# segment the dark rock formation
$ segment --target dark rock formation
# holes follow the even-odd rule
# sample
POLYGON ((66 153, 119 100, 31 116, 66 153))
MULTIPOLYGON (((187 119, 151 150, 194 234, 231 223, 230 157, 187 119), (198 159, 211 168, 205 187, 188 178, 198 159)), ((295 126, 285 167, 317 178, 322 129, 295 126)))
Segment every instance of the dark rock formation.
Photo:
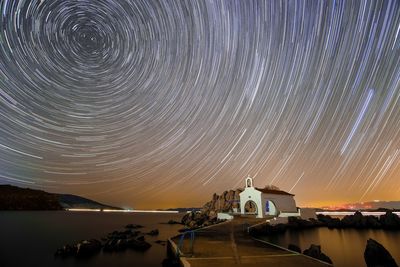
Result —
POLYGON ((130 229, 123 231, 115 231, 107 235, 104 246, 104 251, 109 252, 113 252, 122 251, 129 248, 137 250, 142 251, 146 250, 151 247, 151 244, 147 243, 143 235, 139 235, 141 231, 134 231, 131 229, 136 229, 142 227, 142 226, 134 224, 130 224, 125 227, 130 229))
POLYGON ((304 250, 303 254, 316 259, 332 264, 332 260, 326 255, 321 251, 321 246, 312 244, 308 249, 304 250))
POLYGON ((218 212, 231 212, 235 209, 239 209, 240 205, 240 201, 239 194, 243 190, 239 189, 237 190, 232 190, 226 191, 221 195, 214 194, 211 201, 207 202, 202 208, 200 212, 192 212, 188 213, 182 218, 181 223, 190 229, 194 229, 211 225, 217 223, 221 222, 221 220, 217 220, 217 216, 218 212))
POLYGON ((331 228, 348 228, 365 229, 363 228, 372 229, 390 229, 394 230, 396 229, 400 229, 400 217, 391 211, 386 211, 387 214, 381 215, 379 219, 375 216, 364 216, 361 212, 357 211, 352 215, 347 215, 341 220, 337 218, 333 218, 327 215, 320 215, 322 214, 317 215, 318 221, 324 226, 331 228))
POLYGON ((381 244, 376 241, 370 238, 367 242, 366 248, 364 254, 364 258, 367 265, 367 267, 398 267, 398 266, 395 261, 391 255, 381 244))
POLYGON ((158 229, 154 229, 154 230, 149 231, 151 232, 146 233, 146 234, 151 236, 155 236, 159 235, 159 230, 158 229))
POLYGON ((91 239, 89 240, 84 240, 76 244, 72 245, 65 245, 61 248, 57 249, 55 256, 60 257, 68 257, 72 256, 79 257, 89 257, 94 255, 101 251, 102 246, 100 241, 99 241, 95 239, 91 239))
POLYGON ((315 226, 316 226, 312 221, 306 220, 296 217, 289 217, 288 220, 288 227, 292 228, 293 229, 302 229, 311 228, 315 226))
POLYGON ((129 224, 125 226, 125 228, 130 229, 136 229, 143 228, 143 226, 142 225, 134 224, 129 224))
POLYGON ((293 244, 289 244, 288 247, 289 250, 296 252, 301 254, 301 250, 299 246, 298 248, 298 246, 293 244))
POLYGON ((355 228, 359 229, 368 228, 381 228, 381 223, 380 223, 378 218, 374 216, 363 216, 361 212, 357 211, 352 215, 346 215, 341 221, 341 227, 346 228, 355 228))
POLYGON ((81 242, 76 245, 77 249, 76 254, 77 257, 88 257, 100 252, 100 251, 102 247, 101 242, 95 239, 90 239, 92 240, 85 240, 81 242))
MULTIPOLYGON (((138 228, 143 227, 135 224, 127 225, 129 229, 121 231, 114 231, 110 233, 105 237, 101 238, 103 244, 99 241, 95 239, 85 240, 73 245, 66 245, 56 251, 55 256, 60 257, 68 257, 73 256, 78 258, 91 256, 99 252, 103 248, 103 252, 116 252, 123 251, 127 249, 133 249, 139 251, 144 251, 150 248, 152 246, 145 239, 143 235, 139 235, 141 232, 132 230, 138 228)), ((150 232, 153 236, 154 235, 158 234, 158 230, 156 229, 150 232)))
POLYGON ((384 215, 380 216, 379 222, 380 222, 383 228, 388 229, 400 229, 400 220, 399 216, 394 213, 390 211, 387 211, 384 215))
POLYGON ((77 247, 74 245, 67 245, 69 244, 65 245, 61 248, 57 249, 56 253, 55 251, 55 256, 58 257, 65 257, 74 256, 76 255, 77 247))
POLYGON ((182 224, 182 223, 174 220, 170 220, 166 223, 169 224, 182 224))

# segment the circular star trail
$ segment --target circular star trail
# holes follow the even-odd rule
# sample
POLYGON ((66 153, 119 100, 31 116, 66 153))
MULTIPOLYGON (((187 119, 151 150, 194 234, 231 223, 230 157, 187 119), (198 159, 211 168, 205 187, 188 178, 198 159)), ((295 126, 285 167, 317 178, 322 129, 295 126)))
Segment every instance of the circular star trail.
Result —
POLYGON ((249 175, 254 177, 257 186, 272 184, 296 194, 298 202, 303 205, 376 199, 393 199, 400 194, 400 3, 396 1, 227 1, 53 0, 0 0, 0 182, 60 192, 77 193, 114 204, 138 207, 164 207, 202 204, 212 193, 242 186, 243 179, 249 175))

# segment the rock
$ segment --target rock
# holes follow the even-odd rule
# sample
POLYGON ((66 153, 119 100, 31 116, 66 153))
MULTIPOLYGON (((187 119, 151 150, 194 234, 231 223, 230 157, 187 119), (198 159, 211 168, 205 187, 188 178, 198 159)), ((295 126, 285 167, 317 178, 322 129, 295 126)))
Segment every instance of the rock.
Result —
POLYGON ((102 246, 100 241, 95 239, 89 239, 91 240, 86 240, 82 241, 76 245, 77 249, 76 254, 77 257, 87 257, 92 256, 97 253, 101 251, 102 246))
POLYGON ((73 246, 66 244, 68 245, 65 245, 61 248, 57 249, 56 253, 55 251, 55 256, 58 257, 63 257, 75 256, 77 251, 77 249, 76 245, 71 245, 73 246))
POLYGON ((180 267, 180 264, 178 260, 176 259, 166 258, 168 259, 164 259, 162 263, 162 267, 180 267))
POLYGON ((338 218, 333 218, 331 222, 329 224, 328 222, 328 226, 327 224, 328 228, 340 228, 338 229, 342 228, 341 220, 338 218))
POLYGON ((140 240, 133 238, 127 240, 127 246, 128 248, 140 251, 144 251, 150 248, 151 246, 152 245, 143 240, 140 240))
POLYGON ((100 241, 95 239, 91 239, 89 240, 84 240, 76 244, 72 245, 65 245, 61 248, 56 250, 55 256, 58 257, 68 257, 72 256, 79 257, 89 257, 101 251, 102 245, 100 241))
POLYGON ((400 229, 400 220, 399 216, 394 213, 390 211, 388 211, 383 215, 381 215, 379 221, 384 229, 400 229))
POLYGON ((155 236, 159 235, 159 230, 158 229, 154 229, 154 230, 149 231, 151 232, 146 233, 146 234, 151 236, 155 236))
POLYGON ((301 250, 299 246, 298 248, 298 246, 293 244, 289 244, 288 247, 289 250, 296 252, 301 254, 301 250))
POLYGON ((169 224, 181 224, 181 222, 178 222, 174 220, 170 220, 166 223, 169 224))
POLYGON ((398 267, 398 266, 395 261, 391 255, 381 244, 376 241, 370 238, 367 242, 366 248, 364 254, 364 258, 367 265, 367 267, 398 267))
POLYGON ((328 215, 318 214, 317 217, 318 221, 329 228, 341 228, 341 223, 340 219, 336 218, 332 218, 332 217, 328 215))
POLYGON ((366 228, 367 225, 366 220, 360 211, 356 211, 353 215, 346 215, 341 221, 342 228, 343 227, 350 228, 357 228, 359 229, 366 228))
POLYGON ((217 216, 218 212, 233 212, 233 209, 239 209, 239 201, 240 199, 239 194, 243 190, 239 189, 235 190, 224 191, 221 195, 213 194, 211 201, 207 202, 202 208, 200 212, 192 212, 185 214, 181 221, 181 223, 190 228, 194 229, 202 227, 221 222, 222 221, 217 220, 217 216))
POLYGON ((186 225, 188 225, 189 222, 193 221, 195 214, 195 212, 191 211, 193 212, 190 212, 184 215, 182 219, 181 220, 181 224, 186 225))
POLYGON ((134 224, 129 224, 125 226, 125 228, 132 229, 136 229, 143 228, 143 226, 142 225, 134 224))
POLYGON ((288 225, 290 228, 299 229, 304 229, 313 227, 315 225, 310 221, 306 220, 296 217, 289 217, 288 220, 288 225))
POLYGON ((366 215, 366 220, 368 228, 371 228, 378 229, 382 228, 382 226, 380 222, 378 217, 371 215, 367 216, 366 215))
POLYGON ((332 264, 332 262, 330 258, 321 251, 321 246, 317 245, 311 244, 309 248, 305 250, 304 250, 303 254, 316 259, 332 264))
POLYGON ((104 248, 103 250, 106 252, 111 252, 122 251, 126 249, 127 247, 127 240, 125 239, 111 239, 105 243, 104 248))

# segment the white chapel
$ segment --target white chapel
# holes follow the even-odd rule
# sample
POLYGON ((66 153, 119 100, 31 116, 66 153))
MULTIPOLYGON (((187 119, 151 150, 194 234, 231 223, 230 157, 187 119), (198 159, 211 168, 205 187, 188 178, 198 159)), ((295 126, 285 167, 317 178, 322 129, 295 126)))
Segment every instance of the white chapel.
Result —
POLYGON ((296 206, 296 203, 294 199, 294 195, 284 191, 272 189, 264 188, 266 189, 255 188, 253 185, 253 179, 249 177, 245 181, 245 187, 244 191, 239 194, 240 198, 240 210, 241 214, 248 215, 256 215, 257 218, 263 218, 267 216, 281 217, 298 216, 300 215, 300 212, 296 206))

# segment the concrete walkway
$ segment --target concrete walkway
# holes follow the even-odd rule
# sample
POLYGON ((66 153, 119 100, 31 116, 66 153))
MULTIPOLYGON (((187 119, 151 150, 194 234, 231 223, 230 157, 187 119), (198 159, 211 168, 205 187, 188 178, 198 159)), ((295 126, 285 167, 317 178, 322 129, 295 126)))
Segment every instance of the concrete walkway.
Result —
MULTIPOLYGON (((186 266, 198 267, 205 266, 211 267, 232 266, 244 266, 248 267, 252 266, 257 267, 262 266, 303 267, 326 267, 330 265, 300 254, 266 243, 253 239, 247 233, 247 226, 265 222, 265 219, 247 218, 236 217, 234 220, 195 231, 193 243, 191 240, 190 234, 186 233, 180 248, 180 253, 181 265, 186 266)), ((173 253, 175 253, 182 237, 178 236, 170 240, 173 253)))

